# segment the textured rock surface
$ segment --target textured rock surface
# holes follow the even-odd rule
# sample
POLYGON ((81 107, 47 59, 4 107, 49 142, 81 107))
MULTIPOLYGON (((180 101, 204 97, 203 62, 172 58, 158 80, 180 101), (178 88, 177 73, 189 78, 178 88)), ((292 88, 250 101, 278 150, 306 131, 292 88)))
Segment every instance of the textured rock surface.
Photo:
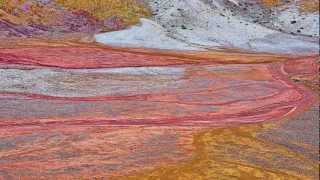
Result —
POLYGON ((47 0, 43 1, 37 0, 0 0, 0 38, 17 37, 38 37, 55 38, 77 33, 81 36, 91 35, 101 31, 108 31, 122 29, 129 25, 135 24, 138 21, 139 17, 148 16, 149 12, 142 2, 138 0, 127 0, 123 1, 115 0, 106 0, 92 1, 82 0, 78 1, 68 0, 47 0))
POLYGON ((318 39, 317 0, 263 0, 259 1, 231 0, 149 0, 153 14, 152 18, 142 20, 142 24, 123 30, 95 36, 99 41, 124 47, 116 47, 92 43, 91 34, 101 31, 118 30, 138 22, 139 17, 149 15, 142 0, 0 0, 0 179, 171 179, 195 180, 200 179, 317 179, 319 167, 318 158, 319 115, 317 107, 319 90, 319 64, 316 44, 318 39), (253 52, 252 51, 272 52, 272 54, 253 52))
POLYGON ((266 8, 256 1, 249 2, 245 1, 228 1, 216 0, 212 1, 202 0, 178 0, 168 1, 150 0, 149 3, 153 12, 153 21, 142 20, 142 25, 133 27, 128 30, 97 35, 96 41, 112 45, 118 45, 136 47, 143 47, 164 49, 193 50, 225 48, 233 48, 251 51, 265 52, 287 54, 317 54, 319 49, 318 41, 319 17, 319 12, 307 12, 303 13, 299 11, 299 6, 293 2, 278 7, 266 8), (153 33, 157 35, 151 41, 147 41, 153 33), (128 36, 121 36, 125 33, 128 36))

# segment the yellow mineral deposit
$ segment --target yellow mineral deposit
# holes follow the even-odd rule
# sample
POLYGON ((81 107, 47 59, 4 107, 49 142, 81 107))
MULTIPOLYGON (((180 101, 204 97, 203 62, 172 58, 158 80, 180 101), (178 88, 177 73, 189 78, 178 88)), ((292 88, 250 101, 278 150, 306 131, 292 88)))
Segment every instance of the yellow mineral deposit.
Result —
POLYGON ((135 0, 89 0, 91 1, 85 0, 56 0, 57 3, 69 8, 76 10, 81 10, 87 12, 96 18, 101 19, 105 19, 105 18, 114 16, 118 17, 123 18, 124 22, 131 25, 136 23, 139 22, 139 17, 145 17, 150 15, 150 12, 144 7, 142 3, 137 3, 137 1, 135 0))
POLYGON ((133 176, 122 178, 133 180, 161 179, 172 180, 188 180, 227 179, 239 179, 243 180, 254 179, 277 179, 281 180, 296 179, 314 179, 308 173, 316 171, 319 167, 317 163, 311 162, 304 157, 292 151, 284 146, 280 146, 271 142, 264 141, 257 137, 257 133, 267 129, 276 127, 272 124, 260 124, 258 125, 247 125, 239 127, 215 129, 204 131, 194 135, 193 142, 195 149, 193 156, 193 160, 176 165, 163 165, 162 167, 133 176), (302 174, 289 168, 285 165, 288 160, 299 163, 302 174), (269 167, 258 164, 263 161, 273 165, 269 167), (253 153, 257 159, 251 159, 249 156, 253 157, 253 153))

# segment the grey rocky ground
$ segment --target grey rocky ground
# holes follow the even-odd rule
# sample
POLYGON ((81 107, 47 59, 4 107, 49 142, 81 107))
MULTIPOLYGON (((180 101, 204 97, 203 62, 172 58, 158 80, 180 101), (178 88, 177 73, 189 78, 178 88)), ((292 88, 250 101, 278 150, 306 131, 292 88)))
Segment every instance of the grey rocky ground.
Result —
POLYGON ((304 13, 300 12, 297 5, 293 2, 279 7, 269 8, 264 7, 256 1, 229 0, 150 0, 148 2, 153 12, 153 16, 150 20, 142 19, 142 24, 123 31, 101 34, 96 36, 96 40, 102 43, 125 46, 141 47, 165 49, 190 50, 218 49, 225 48, 240 49, 250 51, 289 54, 312 54, 317 53, 319 48, 318 41, 319 35, 318 31, 319 27, 319 13, 304 13))

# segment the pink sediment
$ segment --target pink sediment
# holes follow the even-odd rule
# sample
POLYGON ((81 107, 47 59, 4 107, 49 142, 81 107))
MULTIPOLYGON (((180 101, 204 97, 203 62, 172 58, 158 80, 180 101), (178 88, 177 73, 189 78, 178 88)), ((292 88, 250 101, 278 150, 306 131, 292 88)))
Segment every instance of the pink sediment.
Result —
MULTIPOLYGON (((135 90, 127 89, 120 93, 115 93, 107 95, 75 97, 40 94, 29 92, 14 92, 2 91, 0 98, 4 100, 9 97, 14 101, 24 105, 28 111, 36 111, 36 109, 28 109, 29 104, 40 104, 45 103, 58 104, 62 108, 70 106, 79 110, 70 112, 66 109, 60 114, 53 109, 42 110, 42 117, 35 113, 28 116, 22 113, 23 120, 18 116, 19 112, 12 111, 2 112, 0 127, 27 126, 92 125, 165 125, 196 126, 209 125, 218 126, 235 123, 251 123, 282 118, 293 112, 301 106, 308 104, 313 101, 314 97, 297 85, 291 83, 288 77, 288 73, 305 73, 307 69, 314 74, 317 65, 312 58, 292 61, 284 63, 258 64, 252 65, 220 65, 207 62, 191 65, 187 65, 191 62, 184 62, 183 58, 148 54, 135 54, 131 52, 108 51, 92 48, 61 48, 35 48, 1 49, 0 54, 1 63, 7 64, 30 65, 38 65, 42 67, 85 68, 148 66, 179 67, 184 71, 182 75, 169 75, 178 79, 177 84, 164 87, 159 87, 153 90, 135 90), (90 109, 81 109, 80 104, 95 107, 90 109), (305 68, 295 68, 297 64, 302 64, 305 68)), ((150 75, 141 75, 135 81, 145 83, 158 83, 159 79, 149 79, 150 75)), ((138 77, 133 75, 121 74, 118 76, 138 77)), ((81 89, 78 84, 73 85, 81 89)), ((132 82, 132 80, 121 80, 125 81, 132 82)))
MULTIPOLYGON (((0 171, 27 179, 35 179, 41 177, 46 177, 50 179, 76 179, 98 177, 108 177, 126 174, 148 167, 153 167, 163 163, 182 161, 191 157, 192 143, 192 133, 195 129, 214 126, 225 126, 266 121, 278 120, 292 115, 315 101, 315 96, 302 86, 290 81, 289 76, 306 73, 315 74, 318 66, 313 59, 303 59, 277 63, 259 64, 215 64, 211 61, 188 59, 166 55, 113 51, 91 48, 65 48, 61 47, 51 51, 45 48, 36 48, 0 49, 0 62, 4 68, 24 70, 37 69, 61 71, 68 71, 90 68, 93 73, 73 72, 80 74, 77 80, 70 82, 76 96, 63 95, 64 91, 59 94, 36 93, 27 88, 22 92, 0 89, 0 138, 15 144, 6 146, 4 150, 0 152, 0 171), (179 72, 167 75, 133 74, 122 72, 118 74, 95 72, 98 68, 133 67, 144 67, 161 66, 161 68, 180 68, 179 72), (109 82, 115 82, 109 84, 122 91, 111 90, 104 92, 102 87, 95 86, 90 87, 102 93, 98 95, 90 94, 79 96, 81 90, 90 83, 109 82), (133 88, 136 82, 146 86, 150 84, 152 88, 133 88), (122 84, 134 84, 124 90, 122 84), (305 68, 299 68, 302 63, 305 68)), ((48 79, 48 83, 62 81, 58 79, 48 79)), ((63 78, 73 77, 62 74, 63 78)))
POLYGON ((38 48, 18 48, 20 49, 11 48, 5 49, 7 48, 0 49, 0 64, 14 64, 27 65, 48 67, 71 68, 77 69, 78 68, 98 68, 109 67, 107 68, 116 67, 128 67, 151 66, 161 66, 181 64, 187 64, 182 58, 163 56, 155 54, 134 53, 103 48, 71 47, 54 47, 46 48, 40 47, 38 48))
POLYGON ((18 48, 11 44, 12 47, 7 47, 0 43, 0 65, 25 65, 43 67, 51 67, 75 69, 88 68, 107 68, 118 67, 163 66, 174 65, 197 64, 211 64, 215 62, 222 63, 259 63, 289 60, 287 59, 298 58, 294 56, 284 56, 265 54, 251 54, 232 51, 224 52, 187 52, 161 51, 141 49, 120 48, 95 46, 84 44, 77 44, 73 45, 65 44, 51 44, 51 47, 34 45, 30 42, 32 44, 19 47, 18 48))

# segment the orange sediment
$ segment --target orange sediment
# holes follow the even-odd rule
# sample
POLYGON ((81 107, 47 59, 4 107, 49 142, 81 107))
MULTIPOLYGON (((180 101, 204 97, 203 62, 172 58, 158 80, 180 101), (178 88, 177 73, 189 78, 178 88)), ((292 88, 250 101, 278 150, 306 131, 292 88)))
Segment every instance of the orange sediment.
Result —
MULTIPOLYGON (((311 13, 319 11, 319 0, 300 0, 296 2, 299 8, 300 12, 305 13, 311 13)), ((288 1, 280 0, 261 0, 262 4, 267 7, 270 8, 277 6, 280 6, 286 4, 284 3, 288 3, 288 1)))
POLYGON ((200 179, 241 179, 245 180, 252 179, 281 179, 285 180, 290 179, 315 179, 314 174, 319 168, 318 163, 309 160, 304 156, 297 153, 284 146, 270 142, 261 140, 255 135, 265 129, 269 129, 274 125, 268 124, 262 124, 258 125, 252 125, 230 128, 215 129, 204 131, 193 136, 193 145, 195 149, 193 153, 193 160, 176 165, 164 165, 151 171, 147 171, 131 176, 120 178, 119 179, 139 180, 160 179, 172 180, 177 179, 189 180, 200 179), (294 163, 289 165, 285 163, 294 163))
POLYGON ((142 3, 138 3, 137 0, 97 0, 93 1, 83 0, 56 0, 57 3, 62 5, 65 7, 70 8, 74 10, 79 10, 87 12, 94 17, 100 19, 104 19, 110 17, 118 17, 122 19, 123 19, 124 23, 128 25, 130 25, 138 23, 140 17, 145 17, 150 16, 150 12, 149 11, 142 3))

